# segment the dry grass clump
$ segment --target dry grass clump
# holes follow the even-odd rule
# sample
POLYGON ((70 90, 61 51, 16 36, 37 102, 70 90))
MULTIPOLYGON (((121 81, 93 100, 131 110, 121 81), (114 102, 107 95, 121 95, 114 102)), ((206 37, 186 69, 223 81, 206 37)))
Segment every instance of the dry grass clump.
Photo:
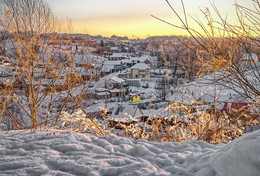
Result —
POLYGON ((118 124, 124 130, 123 136, 130 137, 139 138, 143 138, 151 141, 166 142, 172 141, 183 142, 189 140, 202 140, 207 142, 216 144, 219 143, 225 143, 233 140, 239 137, 244 134, 244 127, 247 125, 259 125, 259 120, 257 115, 250 115, 247 110, 246 112, 244 107, 238 110, 232 110, 232 113, 227 114, 226 112, 213 114, 205 111, 203 112, 197 111, 192 113, 193 108, 177 104, 173 104, 168 108, 177 113, 170 117, 161 118, 157 116, 152 116, 148 118, 145 122, 139 124, 123 125, 118 124))

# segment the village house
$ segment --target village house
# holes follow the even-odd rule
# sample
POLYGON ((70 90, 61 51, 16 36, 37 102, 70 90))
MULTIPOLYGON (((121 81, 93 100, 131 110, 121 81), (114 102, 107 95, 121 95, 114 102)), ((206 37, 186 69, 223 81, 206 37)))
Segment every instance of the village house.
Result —
POLYGON ((152 62, 154 62, 155 59, 156 58, 148 55, 141 55, 143 56, 136 57, 132 57, 130 58, 130 62, 135 63, 133 64, 140 63, 144 63, 150 66, 151 66, 152 62))
POLYGON ((126 93, 125 90, 126 89, 111 89, 113 90, 109 90, 111 97, 111 98, 118 97, 124 97, 126 93))
POLYGON ((98 75, 100 74, 98 70, 93 68, 80 67, 76 67, 75 70, 78 75, 83 79, 81 80, 89 80, 93 79, 100 76, 98 75))
POLYGON ((107 99, 111 98, 111 95, 108 89, 102 88, 99 88, 95 89, 95 91, 94 95, 95 99, 99 99, 97 100, 103 99, 107 99))
POLYGON ((101 75, 107 75, 111 73, 121 71, 123 69, 121 61, 105 61, 101 70, 101 75))
POLYGON ((237 111, 241 113, 243 112, 246 113, 250 113, 250 107, 249 109, 250 105, 249 107, 250 103, 250 100, 246 98, 245 98, 238 94, 235 94, 231 96, 230 95, 229 99, 228 99, 224 101, 224 105, 222 109, 221 108, 221 112, 227 112, 225 113, 231 114, 237 111))
POLYGON ((147 64, 143 63, 139 63, 135 64, 135 65, 131 67, 131 71, 130 72, 127 76, 128 79, 150 79, 150 68, 147 64))
POLYGON ((126 94, 126 90, 124 86, 125 84, 125 80, 122 79, 118 77, 114 76, 112 77, 111 77, 105 80, 105 88, 109 89, 110 95, 111 98, 118 97, 124 97, 126 94))
POLYGON ((105 88, 113 89, 116 88, 122 88, 124 83, 125 83, 125 80, 122 79, 118 77, 114 76, 112 77, 111 77, 107 79, 106 78, 105 84, 105 88))
POLYGON ((108 126, 113 127, 115 127, 120 128, 120 124, 129 125, 133 123, 137 123, 139 120, 143 115, 142 111, 141 111, 137 105, 125 104, 118 104, 113 110, 111 116, 107 118, 108 124, 108 126))

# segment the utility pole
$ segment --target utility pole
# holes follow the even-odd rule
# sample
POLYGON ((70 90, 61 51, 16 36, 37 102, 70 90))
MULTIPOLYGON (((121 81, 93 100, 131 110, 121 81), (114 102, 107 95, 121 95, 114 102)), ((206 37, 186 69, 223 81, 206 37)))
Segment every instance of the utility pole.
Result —
POLYGON ((165 86, 166 83, 165 76, 163 76, 162 81, 162 100, 165 101, 166 99, 166 84, 165 86))

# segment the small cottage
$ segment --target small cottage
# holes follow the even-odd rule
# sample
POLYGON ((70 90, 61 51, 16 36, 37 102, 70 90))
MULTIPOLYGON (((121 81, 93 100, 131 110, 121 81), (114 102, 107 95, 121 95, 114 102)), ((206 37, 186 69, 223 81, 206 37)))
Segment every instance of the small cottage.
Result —
POLYGON ((108 122, 108 126, 113 127, 121 128, 119 124, 129 125, 133 123, 136 123, 140 120, 138 119, 144 115, 137 105, 125 104, 118 104, 113 110, 111 116, 107 118, 108 122))

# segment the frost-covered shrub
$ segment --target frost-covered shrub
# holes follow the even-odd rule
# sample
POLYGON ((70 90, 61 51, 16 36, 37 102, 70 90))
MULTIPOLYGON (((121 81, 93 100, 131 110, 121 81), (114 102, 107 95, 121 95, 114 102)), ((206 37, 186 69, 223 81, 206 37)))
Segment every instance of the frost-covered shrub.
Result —
POLYGON ((166 110, 170 110, 176 112, 176 116, 172 117, 172 120, 168 120, 166 117, 165 120, 158 118, 152 118, 152 122, 150 126, 152 132, 150 136, 152 140, 165 141, 177 141, 181 142, 189 140, 202 140, 206 141, 210 143, 223 143, 231 141, 241 136, 244 132, 244 125, 255 125, 259 124, 259 119, 256 119, 256 116, 251 114, 246 113, 243 109, 236 111, 236 114, 217 113, 213 113, 205 111, 204 112, 198 111, 192 112, 195 110, 191 107, 185 106, 177 104, 173 104, 166 110), (181 118, 179 117, 181 113, 181 118))
POLYGON ((119 123, 115 126, 118 128, 123 129, 120 131, 114 131, 116 130, 112 131, 117 135, 125 137, 129 137, 139 139, 148 139, 148 133, 144 131, 144 128, 139 124, 133 123, 129 125, 123 124, 124 123, 119 123))
POLYGON ((137 138, 142 138, 153 141, 163 142, 168 141, 172 141, 183 142, 189 140, 203 140, 210 143, 225 143, 233 140, 241 136, 244 132, 244 125, 255 125, 259 124, 259 119, 256 119, 254 115, 239 112, 238 110, 236 114, 216 113, 212 113, 205 111, 204 112, 198 111, 194 111, 193 107, 186 106, 174 103, 165 110, 175 112, 171 117, 166 117, 162 118, 157 116, 151 116, 143 123, 137 123, 128 125, 124 124, 118 124, 123 131, 122 133, 117 133, 118 135, 137 138))
POLYGON ((96 119, 92 119, 85 114, 81 109, 78 109, 78 110, 71 114, 63 111, 61 114, 61 119, 62 123, 61 127, 64 129, 68 129, 79 132, 88 132, 97 134, 102 135, 104 135, 104 131, 102 126, 96 119))
MULTIPOLYGON (((89 117, 80 109, 71 114, 62 111, 62 129, 68 129, 79 132, 88 132, 102 135, 112 133, 121 136, 142 139, 146 139, 151 141, 166 142, 172 141, 183 142, 189 140, 202 140, 211 143, 225 143, 233 140, 241 136, 244 132, 244 125, 258 125, 260 121, 250 114, 241 113, 237 112, 237 114, 216 113, 216 114, 205 111, 195 111, 193 107, 174 103, 165 109, 167 111, 171 111, 174 113, 169 117, 162 118, 158 116, 150 116, 146 121, 142 122, 135 121, 127 123, 116 123, 115 129, 104 126, 95 119, 89 117)), ((104 123, 105 125, 108 114, 108 109, 103 108, 101 114, 104 119, 104 123)), ((129 116, 129 120, 134 118, 129 116)))

